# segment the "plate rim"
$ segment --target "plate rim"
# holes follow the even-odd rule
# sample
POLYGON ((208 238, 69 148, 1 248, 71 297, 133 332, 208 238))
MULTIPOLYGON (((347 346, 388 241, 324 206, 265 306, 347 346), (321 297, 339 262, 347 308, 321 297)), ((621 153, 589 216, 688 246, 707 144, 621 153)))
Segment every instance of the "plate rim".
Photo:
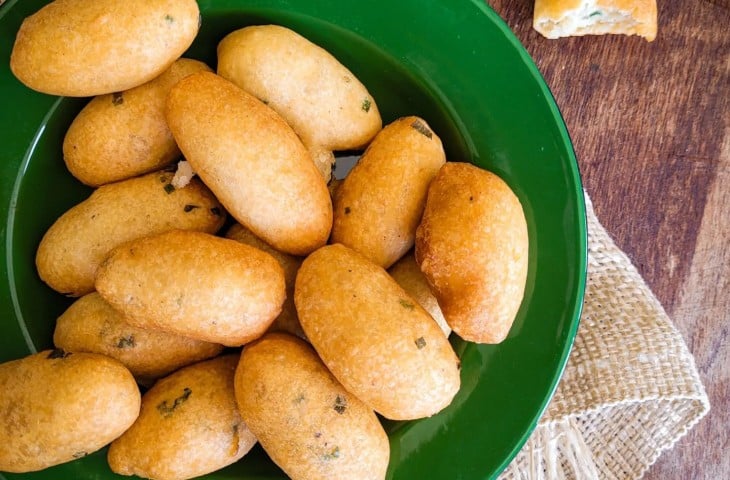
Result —
POLYGON ((529 427, 509 454, 495 472, 494 478, 498 477, 509 465, 519 453, 535 430, 555 394, 568 362, 581 321, 588 274, 588 234, 585 192, 575 151, 573 142, 563 116, 551 90, 532 57, 511 28, 486 1, 470 0, 488 16, 517 51, 545 97, 546 102, 556 122, 561 138, 568 154, 571 177, 575 187, 575 199, 578 212, 578 256, 577 260, 578 284, 574 296, 568 339, 563 347, 559 361, 559 367, 554 373, 549 390, 545 396, 529 427))

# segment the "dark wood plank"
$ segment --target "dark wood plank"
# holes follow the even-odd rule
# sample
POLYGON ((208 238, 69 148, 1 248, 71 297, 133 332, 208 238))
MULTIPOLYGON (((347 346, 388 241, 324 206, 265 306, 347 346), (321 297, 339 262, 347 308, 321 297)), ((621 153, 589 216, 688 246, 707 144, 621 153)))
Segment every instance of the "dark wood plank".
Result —
POLYGON ((531 28, 533 0, 490 0, 490 5, 503 17, 530 52, 554 94, 573 139, 585 186, 594 202, 597 215, 622 249, 627 252, 677 325, 694 355, 713 407, 712 412, 673 449, 665 453, 644 478, 649 479, 730 479, 730 461, 727 429, 730 424, 730 384, 728 380, 730 304, 730 224, 730 111, 730 8, 728 0, 704 0, 696 3, 671 0, 659 3, 659 34, 652 44, 636 37, 596 36, 546 40, 531 28))
POLYGON ((712 410, 709 416, 680 441, 674 449, 661 457, 645 477, 649 480, 671 479, 704 480, 725 479, 730 478, 730 461, 727 454, 730 450, 730 368, 730 261, 730 169, 730 125, 727 124, 717 172, 711 186, 698 235, 691 266, 673 313, 677 325, 694 353, 697 366, 708 392, 712 410))

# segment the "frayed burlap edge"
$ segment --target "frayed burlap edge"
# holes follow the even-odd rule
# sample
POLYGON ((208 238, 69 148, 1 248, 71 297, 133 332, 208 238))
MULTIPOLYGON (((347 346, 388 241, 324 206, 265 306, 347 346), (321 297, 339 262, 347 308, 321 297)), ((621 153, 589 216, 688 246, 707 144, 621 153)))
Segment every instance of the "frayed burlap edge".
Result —
POLYGON ((639 479, 662 452, 670 448, 710 410, 709 401, 700 379, 692 356, 679 333, 628 257, 618 248, 596 218, 590 199, 586 196, 588 227, 588 278, 581 324, 564 374, 553 398, 537 428, 521 451, 499 478, 505 480, 609 479, 614 480, 639 479))

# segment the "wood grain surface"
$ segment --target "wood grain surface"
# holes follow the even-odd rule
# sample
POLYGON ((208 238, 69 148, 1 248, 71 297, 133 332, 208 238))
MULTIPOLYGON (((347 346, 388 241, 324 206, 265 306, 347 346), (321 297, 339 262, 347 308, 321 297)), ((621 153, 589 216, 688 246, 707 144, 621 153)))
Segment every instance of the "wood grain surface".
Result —
POLYGON ((489 4, 501 15, 527 48, 551 89, 565 119, 575 147, 584 184, 593 201, 598 218, 638 268, 683 335, 694 357, 711 402, 711 412, 692 431, 662 456, 643 478, 650 480, 711 480, 730 479, 730 191, 730 4, 729 0, 659 1, 659 29, 656 41, 649 43, 637 37, 613 36, 592 36, 547 40, 531 29, 533 0, 489 0, 489 4))

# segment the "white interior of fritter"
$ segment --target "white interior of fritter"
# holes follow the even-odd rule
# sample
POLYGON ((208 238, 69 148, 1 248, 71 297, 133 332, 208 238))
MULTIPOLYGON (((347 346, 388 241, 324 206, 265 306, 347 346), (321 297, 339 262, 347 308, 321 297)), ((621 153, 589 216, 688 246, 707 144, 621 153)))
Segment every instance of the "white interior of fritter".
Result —
POLYGON ((593 2, 585 2, 578 9, 566 12, 564 16, 557 21, 549 19, 540 22, 542 29, 549 33, 548 38, 555 38, 569 35, 618 33, 622 33, 638 24, 629 11, 602 7, 593 2))
POLYGON ((195 174, 193 170, 191 165, 186 160, 182 160, 177 164, 177 168, 171 183, 177 190, 183 188, 189 184, 195 174))

